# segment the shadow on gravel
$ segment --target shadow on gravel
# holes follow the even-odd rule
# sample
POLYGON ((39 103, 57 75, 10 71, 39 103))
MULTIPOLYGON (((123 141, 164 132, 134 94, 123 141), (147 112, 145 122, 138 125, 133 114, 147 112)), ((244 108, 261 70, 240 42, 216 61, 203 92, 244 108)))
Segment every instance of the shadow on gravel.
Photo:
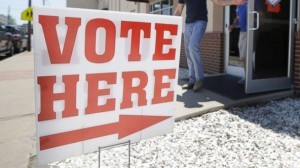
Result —
POLYGON ((289 98, 281 100, 273 101, 265 104, 261 104, 254 106, 247 106, 232 108, 227 109, 231 114, 236 115, 245 120, 259 125, 263 128, 271 130, 276 133, 285 134, 290 136, 294 138, 300 138, 300 97, 296 98, 289 98))

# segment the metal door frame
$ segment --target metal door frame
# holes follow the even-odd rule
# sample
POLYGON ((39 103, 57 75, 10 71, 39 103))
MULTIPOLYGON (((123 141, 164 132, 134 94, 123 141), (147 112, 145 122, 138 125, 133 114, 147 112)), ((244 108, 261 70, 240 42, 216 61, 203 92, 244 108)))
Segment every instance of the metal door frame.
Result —
POLYGON ((292 64, 294 49, 294 45, 295 23, 295 13, 296 9, 295 0, 290 0, 290 13, 289 24, 290 28, 289 29, 289 42, 288 65, 288 73, 286 77, 273 78, 263 79, 256 79, 254 80, 252 79, 253 75, 253 61, 252 63, 253 56, 252 51, 253 53, 253 47, 254 31, 258 29, 259 29, 259 23, 255 29, 254 26, 254 15, 258 15, 256 11, 254 11, 254 2, 256 1, 248 1, 248 20, 247 47, 246 76, 245 89, 245 93, 252 93, 268 91, 284 89, 288 89, 292 87, 292 79, 291 75, 292 69, 293 68, 292 64))

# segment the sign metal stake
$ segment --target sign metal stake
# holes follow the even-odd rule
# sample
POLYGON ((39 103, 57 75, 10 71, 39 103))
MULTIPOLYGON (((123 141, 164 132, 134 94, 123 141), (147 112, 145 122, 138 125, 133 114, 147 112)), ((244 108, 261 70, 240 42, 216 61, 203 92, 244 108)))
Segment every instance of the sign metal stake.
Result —
POLYGON ((108 146, 102 147, 99 146, 98 149, 98 168, 101 168, 101 150, 107 150, 118 147, 128 145, 128 168, 130 168, 130 157, 131 151, 130 153, 131 146, 131 142, 129 139, 129 141, 121 143, 108 146))

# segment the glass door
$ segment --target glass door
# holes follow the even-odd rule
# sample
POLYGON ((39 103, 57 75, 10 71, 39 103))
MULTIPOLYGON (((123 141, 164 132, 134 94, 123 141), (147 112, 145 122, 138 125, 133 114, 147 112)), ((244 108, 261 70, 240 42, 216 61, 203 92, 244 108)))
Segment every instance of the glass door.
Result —
POLYGON ((294 21, 295 9, 295 0, 248 0, 248 19, 247 23, 248 28, 247 33, 247 59, 246 74, 245 93, 251 93, 278 90, 291 88, 291 74, 292 64, 291 64, 293 52, 294 36, 294 31, 295 25, 294 21))
POLYGON ((244 63, 240 58, 239 47, 238 49, 239 36, 240 28, 236 27, 230 31, 229 30, 229 26, 233 23, 235 18, 236 18, 236 6, 227 6, 225 9, 225 31, 224 29, 225 35, 225 68, 226 74, 230 74, 235 76, 244 77, 245 75, 244 67, 244 63))

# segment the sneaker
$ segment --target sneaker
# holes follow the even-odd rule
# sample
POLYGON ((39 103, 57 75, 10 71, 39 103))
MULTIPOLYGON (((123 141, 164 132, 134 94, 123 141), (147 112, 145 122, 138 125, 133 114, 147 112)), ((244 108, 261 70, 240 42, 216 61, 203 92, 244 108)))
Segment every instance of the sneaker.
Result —
POLYGON ((245 84, 245 79, 243 78, 236 83, 243 85, 245 84))
POLYGON ((203 80, 200 80, 196 81, 196 82, 193 88, 193 91, 197 92, 198 91, 202 88, 203 84, 203 80))
POLYGON ((183 85, 182 89, 184 89, 188 90, 193 88, 194 87, 194 83, 190 83, 183 85))

